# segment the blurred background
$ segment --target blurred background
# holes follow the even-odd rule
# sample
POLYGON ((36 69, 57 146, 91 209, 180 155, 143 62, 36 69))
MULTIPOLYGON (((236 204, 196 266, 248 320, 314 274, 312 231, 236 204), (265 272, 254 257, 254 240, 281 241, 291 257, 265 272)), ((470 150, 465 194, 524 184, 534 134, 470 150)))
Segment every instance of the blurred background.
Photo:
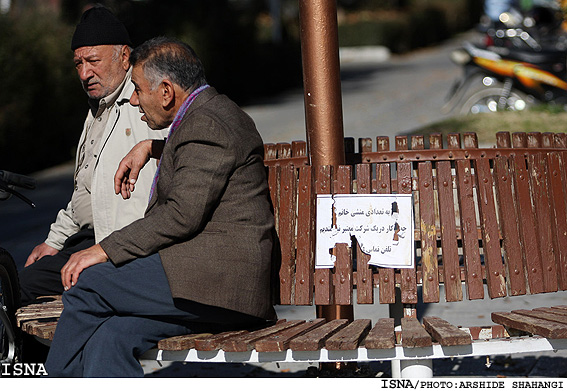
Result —
MULTIPOLYGON (((537 3, 556 2, 562 6, 555 33, 551 34, 545 19, 527 11, 513 23, 513 17, 499 22, 500 6, 510 0, 337 0, 344 129, 346 137, 368 137, 436 133, 477 132, 482 147, 494 144, 494 132, 567 131, 567 29, 562 21, 567 0, 514 0, 522 11, 537 3), (527 55, 534 66, 554 73, 560 86, 547 87, 534 107, 524 110, 538 91, 526 89, 514 78, 512 91, 505 78, 476 64, 470 51, 462 50, 468 43, 473 43, 472 51, 498 53, 506 59, 527 55), (522 33, 528 31, 550 47, 542 49, 528 47, 522 33), (465 86, 455 102, 456 113, 442 110, 458 85, 465 86), (496 6, 497 16, 487 19, 485 4, 496 6), (482 76, 467 81, 473 70, 482 76), (509 96, 501 105, 500 94, 509 96)), ((74 155, 88 106, 74 67, 70 46, 71 36, 82 13, 92 2, 84 0, 0 0, 0 169, 31 175, 39 180, 36 190, 21 192, 38 204, 34 210, 14 196, 0 206, 0 245, 11 253, 20 270, 34 246, 43 241, 59 209, 64 208, 72 192, 74 155)), ((305 139, 304 106, 298 5, 300 0, 100 0, 126 24, 135 46, 152 37, 160 35, 174 36, 192 45, 203 61, 210 84, 237 102, 254 120, 265 142, 288 142, 305 139)), ((565 376, 565 358, 560 354, 553 357, 532 356, 513 361, 506 358, 486 367, 484 358, 445 362, 436 359, 436 375, 485 376, 565 376)), ((489 321, 471 305, 482 307, 483 301, 466 302, 457 307, 445 303, 435 306, 442 318, 457 324, 486 325, 489 321)), ((165 369, 146 366, 147 373, 160 376, 218 376, 217 366, 176 364, 165 369)), ((503 310, 565 303, 565 295, 554 294, 552 298, 541 295, 502 299, 499 304, 503 310)), ((284 367, 256 368, 223 366, 223 376, 278 376, 301 373, 284 367)), ((288 318, 300 319, 304 315, 290 314, 288 318)))
MULTIPOLYGON (((0 166, 3 170, 14 171, 24 174, 35 172, 72 160, 87 109, 87 101, 74 69, 70 47, 71 36, 83 10, 92 2, 83 0, 0 0, 0 166)), ((177 37, 193 46, 203 61, 209 82, 241 105, 272 96, 287 90, 301 87, 302 75, 299 33, 298 0, 109 0, 98 2, 107 6, 126 24, 135 46, 154 36, 165 35, 177 37)), ((341 47, 380 46, 395 54, 401 54, 439 43, 478 24, 482 14, 483 0, 338 0, 339 43, 341 47)))

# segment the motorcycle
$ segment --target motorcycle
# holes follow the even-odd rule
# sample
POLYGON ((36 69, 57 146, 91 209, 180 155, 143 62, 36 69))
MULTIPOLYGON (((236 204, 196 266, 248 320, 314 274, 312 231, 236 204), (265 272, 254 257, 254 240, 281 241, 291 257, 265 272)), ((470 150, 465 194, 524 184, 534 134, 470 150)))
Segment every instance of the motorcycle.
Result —
POLYGON ((462 47, 451 53, 451 60, 456 64, 463 67, 463 76, 454 83, 448 95, 447 102, 443 108, 444 112, 456 112, 460 114, 471 114, 501 111, 521 111, 537 104, 548 103, 567 107, 567 50, 563 49, 558 37, 556 44, 538 41, 528 31, 518 28, 506 28, 495 34, 503 39, 497 43, 489 40, 485 44, 465 42, 462 47))
MULTIPOLYGON (((21 341, 19 329, 16 326, 15 311, 20 305, 20 291, 17 270, 14 260, 7 250, 0 248, 0 369, 3 369, 5 365, 12 365, 20 359, 21 349, 21 341)), ((34 189, 36 185, 35 179, 25 176, 16 174, 6 171, 0 171, 0 201, 4 201, 8 199, 12 196, 16 196, 32 207, 36 207, 34 203, 19 192, 16 188, 34 189)))
POLYGON ((513 7, 501 14, 497 22, 483 20, 481 17, 481 22, 477 29, 486 33, 483 38, 484 46, 501 46, 518 49, 525 49, 537 51, 544 49, 566 50, 567 46, 567 37, 565 33, 563 13, 559 4, 555 1, 551 2, 547 1, 545 3, 533 7, 529 10, 522 12, 513 7))

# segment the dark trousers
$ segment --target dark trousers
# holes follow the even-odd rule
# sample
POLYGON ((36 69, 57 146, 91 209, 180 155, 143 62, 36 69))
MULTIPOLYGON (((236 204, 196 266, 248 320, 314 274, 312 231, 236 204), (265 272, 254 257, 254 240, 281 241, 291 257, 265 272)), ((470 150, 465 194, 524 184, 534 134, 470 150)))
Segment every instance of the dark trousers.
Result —
POLYGON ((173 300, 167 279, 158 253, 146 258, 137 259, 119 267, 109 262, 95 265, 86 269, 80 274, 77 284, 63 294, 64 310, 58 322, 45 367, 51 377, 143 377, 143 371, 137 359, 139 355, 151 348, 161 339, 198 331, 202 323, 229 324, 247 322, 251 317, 218 308, 192 302, 185 302, 183 308, 173 300))
POLYGON ((66 241, 63 249, 53 256, 47 256, 43 257, 31 265, 22 269, 19 273, 21 300, 21 305, 24 306, 33 303, 38 296, 55 295, 61 295, 63 291, 60 272, 62 268, 67 262, 72 254, 90 247, 95 244, 94 230, 90 229, 85 229, 69 237, 66 241))

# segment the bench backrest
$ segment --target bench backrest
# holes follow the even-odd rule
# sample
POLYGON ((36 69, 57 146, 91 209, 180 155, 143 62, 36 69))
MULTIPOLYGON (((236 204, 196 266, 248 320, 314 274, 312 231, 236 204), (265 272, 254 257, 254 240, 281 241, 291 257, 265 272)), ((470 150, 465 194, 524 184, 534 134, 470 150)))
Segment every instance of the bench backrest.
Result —
POLYGON ((356 300, 359 304, 392 303, 396 301, 396 286, 401 290, 401 303, 418 304, 417 286, 421 284, 423 303, 439 302, 442 298, 440 284, 444 285, 444 300, 483 299, 485 284, 490 298, 566 290, 567 283, 567 135, 548 133, 513 133, 502 132, 497 134, 496 147, 479 149, 476 134, 449 134, 444 148, 442 135, 420 136, 399 136, 395 138, 395 149, 391 152, 388 137, 376 137, 376 151, 372 147, 372 139, 359 139, 358 153, 354 151, 354 139, 345 139, 347 164, 336 169, 324 166, 315 171, 308 163, 306 144, 302 142, 265 145, 270 188, 281 249, 280 286, 280 303, 299 305, 351 305, 356 300), (315 194, 336 194, 340 193, 399 193, 414 194, 416 268, 412 269, 392 269, 367 265, 368 256, 360 251, 356 243, 338 244, 335 249, 336 263, 333 269, 314 269, 315 237, 315 194), (378 286, 378 298, 373 297, 378 286))

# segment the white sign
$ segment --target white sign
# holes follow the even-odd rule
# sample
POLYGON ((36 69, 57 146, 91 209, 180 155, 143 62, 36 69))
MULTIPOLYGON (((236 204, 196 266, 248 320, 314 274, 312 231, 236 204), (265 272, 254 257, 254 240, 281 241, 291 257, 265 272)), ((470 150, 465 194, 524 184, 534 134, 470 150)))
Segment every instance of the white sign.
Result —
POLYGON ((317 195, 317 211, 316 228, 317 232, 316 268, 334 268, 335 258, 331 251, 337 243, 351 243, 351 236, 356 237, 362 251, 371 256, 368 264, 377 266, 393 268, 414 268, 414 229, 413 202, 411 194, 337 194, 333 195, 317 195))

